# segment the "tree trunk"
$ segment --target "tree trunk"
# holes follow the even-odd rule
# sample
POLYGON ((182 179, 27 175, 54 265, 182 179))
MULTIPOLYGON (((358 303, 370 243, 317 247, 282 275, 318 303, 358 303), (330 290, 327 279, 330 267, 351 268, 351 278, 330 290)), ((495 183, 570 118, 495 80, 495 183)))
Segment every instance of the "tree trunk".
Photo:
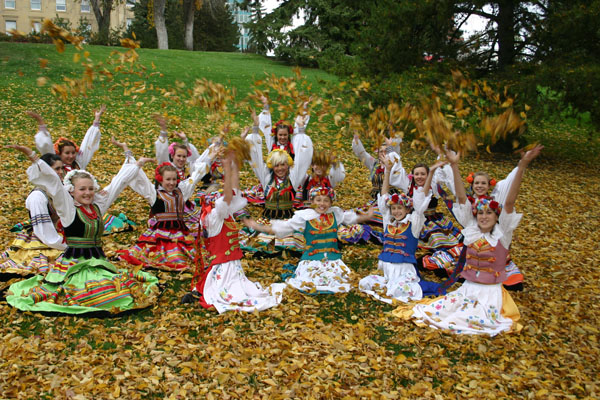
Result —
POLYGON ((497 18, 498 32, 498 56, 499 68, 502 69, 514 63, 515 55, 515 11, 517 0, 502 0, 498 2, 499 9, 497 18))
POLYGON ((111 13, 113 5, 113 0, 91 0, 91 3, 95 18, 98 25, 98 41, 103 44, 108 44, 110 27, 111 13))
POLYGON ((195 13, 196 9, 194 0, 184 0, 183 5, 183 9, 185 25, 184 30, 184 43, 186 50, 193 51, 194 49, 194 40, 193 33, 195 13))
POLYGON ((157 33, 158 49, 168 49, 168 36, 167 31, 164 10, 165 12, 165 6, 166 0, 154 0, 154 20, 157 33))

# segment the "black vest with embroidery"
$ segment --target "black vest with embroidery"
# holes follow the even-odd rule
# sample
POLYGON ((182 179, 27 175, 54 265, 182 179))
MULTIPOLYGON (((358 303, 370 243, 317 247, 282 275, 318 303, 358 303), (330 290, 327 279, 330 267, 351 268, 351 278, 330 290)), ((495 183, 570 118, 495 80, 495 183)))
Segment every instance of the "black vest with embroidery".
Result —
POLYGON ((92 205, 96 214, 95 220, 84 213, 80 207, 76 207, 76 212, 74 221, 68 226, 63 228, 66 239, 67 249, 64 254, 65 258, 87 259, 94 258, 106 258, 102 248, 102 237, 104 230, 104 226, 101 213, 97 205, 92 205))
POLYGON ((152 228, 169 229, 174 229, 186 232, 189 230, 188 229, 184 222, 184 207, 183 194, 179 188, 175 188, 173 192, 169 193, 162 189, 158 189, 155 203, 151 206, 151 215, 158 221, 152 228))

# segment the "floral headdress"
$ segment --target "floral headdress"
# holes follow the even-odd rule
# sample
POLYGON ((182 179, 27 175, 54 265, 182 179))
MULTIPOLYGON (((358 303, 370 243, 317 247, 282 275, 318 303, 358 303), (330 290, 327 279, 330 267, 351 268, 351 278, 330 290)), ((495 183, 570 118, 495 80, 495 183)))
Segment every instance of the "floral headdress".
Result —
POLYGON ((288 152, 282 149, 274 149, 268 154, 267 158, 267 162, 266 164, 269 169, 273 169, 273 167, 282 163, 286 162, 291 167, 294 162, 288 152))
POLYGON ((71 194, 74 190, 74 186, 72 182, 73 176, 76 174, 81 174, 93 181, 93 186, 95 191, 99 191, 100 188, 95 177, 87 171, 83 170, 74 169, 74 170, 69 171, 66 175, 63 180, 63 185, 71 194))
MULTIPOLYGON (((180 143, 174 142, 170 144, 168 149, 169 153, 171 156, 172 158, 175 154, 176 148, 176 146, 180 143)), ((185 146, 187 150, 187 157, 189 157, 193 154, 188 146, 185 146)))
POLYGON ((502 205, 490 197, 482 197, 475 200, 472 207, 473 216, 477 215, 478 211, 482 211, 487 209, 491 209, 493 211, 499 216, 502 210, 502 205))
POLYGON ((79 152, 79 148, 76 143, 69 139, 64 137, 59 137, 54 143, 53 147, 55 152, 55 154, 60 154, 60 150, 59 148, 61 145, 74 146, 77 153, 79 152))
MULTIPOLYGON (((467 182, 472 185, 474 181, 474 178, 476 174, 475 172, 470 172, 466 179, 467 182)), ((496 185, 497 183, 496 179, 492 178, 489 178, 489 183, 490 187, 492 187, 496 185)), ((481 175, 483 175, 482 173, 481 175)))
POLYGON ((325 196, 329 197, 331 201, 335 201, 335 192, 333 188, 329 187, 320 186, 318 187, 314 187, 310 190, 309 194, 309 198, 312 200, 317 196, 325 196))
MULTIPOLYGON (((155 172, 155 180, 158 182, 162 184, 163 180, 163 177, 160 172, 161 168, 166 166, 170 166, 174 168, 176 168, 169 162, 164 162, 162 163, 156 167, 155 172)), ((180 182, 180 178, 178 172, 177 174, 177 183, 179 183, 180 182)), ((178 171, 175 171, 173 172, 177 172, 178 171)))
POLYGON ((412 210, 413 204, 412 198, 409 197, 403 193, 397 194, 399 193, 396 193, 388 197, 387 205, 390 206, 393 204, 400 204, 412 210))
POLYGON ((293 127, 283 120, 279 120, 271 130, 271 135, 275 137, 280 126, 286 126, 288 130, 290 137, 293 133, 293 127))

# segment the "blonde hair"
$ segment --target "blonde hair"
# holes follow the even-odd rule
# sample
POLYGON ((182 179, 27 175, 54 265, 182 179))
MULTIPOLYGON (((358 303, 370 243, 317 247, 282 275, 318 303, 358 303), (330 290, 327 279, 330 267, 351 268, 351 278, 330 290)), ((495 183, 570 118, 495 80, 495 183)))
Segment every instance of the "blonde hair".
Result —
POLYGON ((273 169, 273 167, 282 164, 287 164, 291 167, 293 164, 293 160, 287 151, 280 149, 276 149, 271 151, 267 157, 267 166, 269 169, 273 169))

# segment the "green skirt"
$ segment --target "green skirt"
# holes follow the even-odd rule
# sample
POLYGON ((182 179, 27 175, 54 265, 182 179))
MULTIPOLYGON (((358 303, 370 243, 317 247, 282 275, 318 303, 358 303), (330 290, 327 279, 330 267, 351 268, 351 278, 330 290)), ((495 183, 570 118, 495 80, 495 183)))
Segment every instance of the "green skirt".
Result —
POLYGON ((69 314, 81 314, 93 312, 105 312, 114 314, 133 309, 148 307, 157 301, 158 289, 158 279, 153 275, 145 271, 132 272, 125 270, 118 270, 115 266, 103 259, 93 258, 79 262, 75 259, 61 259, 54 267, 46 277, 38 275, 26 280, 15 283, 11 285, 6 299, 9 304, 23 311, 54 312, 69 314), (55 272, 64 271, 64 275, 60 277, 55 272))

